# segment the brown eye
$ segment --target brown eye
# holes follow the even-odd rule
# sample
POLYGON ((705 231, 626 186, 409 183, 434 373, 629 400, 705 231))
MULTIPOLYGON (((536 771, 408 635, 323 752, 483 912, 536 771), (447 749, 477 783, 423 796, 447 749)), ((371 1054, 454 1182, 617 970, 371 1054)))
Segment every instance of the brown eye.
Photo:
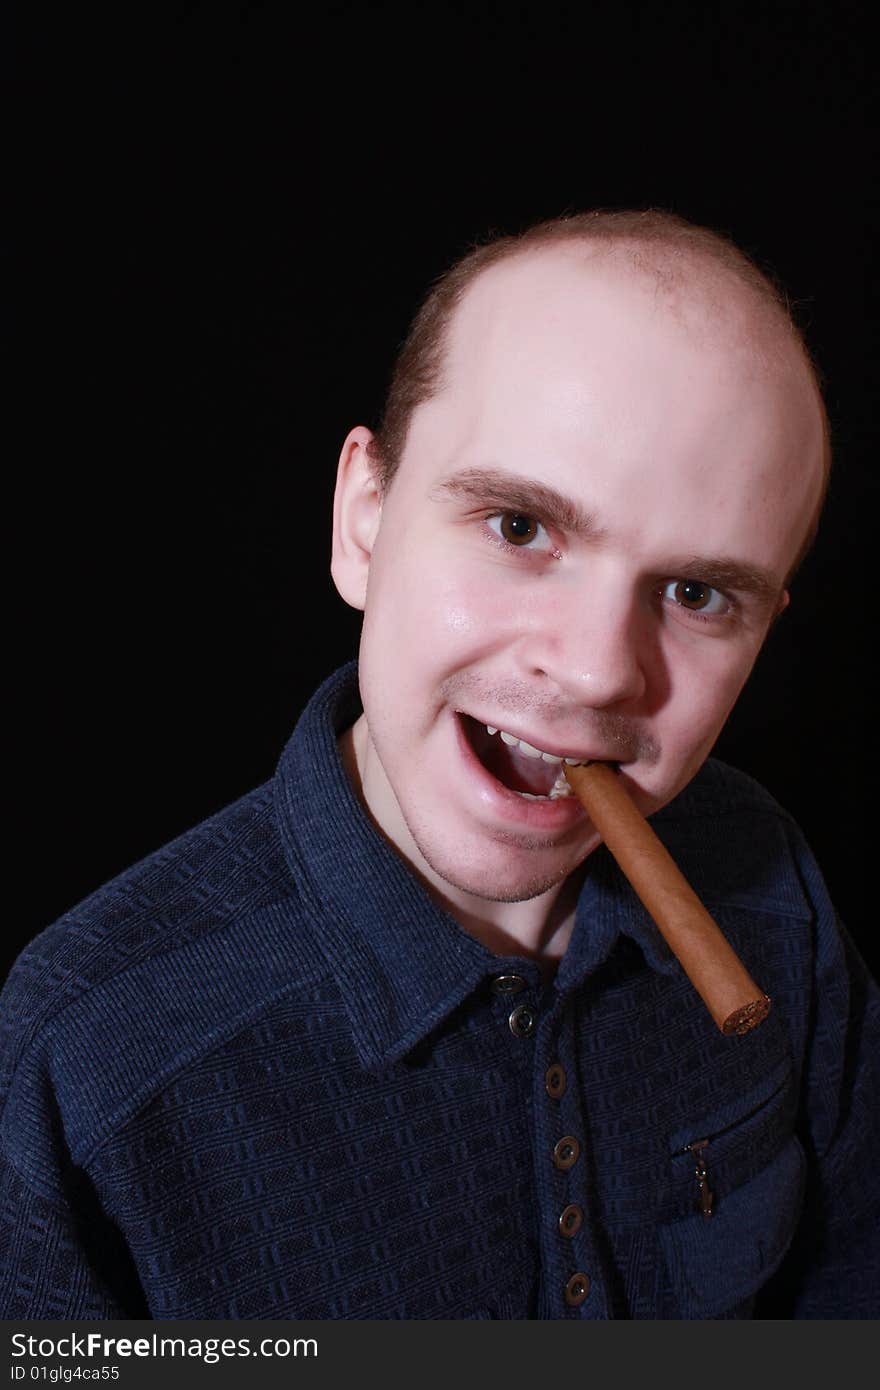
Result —
POLYGON ((701 581, 693 580, 667 581, 662 591, 665 598, 680 607, 692 612, 704 612, 713 617, 719 617, 731 612, 731 604, 722 592, 701 581))
POLYGON ((503 514, 500 518, 500 533, 505 540, 514 545, 523 546, 534 540, 538 533, 538 523, 524 514, 508 512, 503 514))
POLYGON ((675 585, 674 596, 676 601, 691 609, 700 609, 706 607, 711 600, 712 590, 708 585, 695 581, 680 581, 675 585))
POLYGON ((559 556, 559 552, 554 550, 551 538, 543 524, 526 513, 509 510, 502 512, 497 512, 485 518, 485 524, 503 546, 511 546, 520 549, 527 549, 530 555, 559 556))

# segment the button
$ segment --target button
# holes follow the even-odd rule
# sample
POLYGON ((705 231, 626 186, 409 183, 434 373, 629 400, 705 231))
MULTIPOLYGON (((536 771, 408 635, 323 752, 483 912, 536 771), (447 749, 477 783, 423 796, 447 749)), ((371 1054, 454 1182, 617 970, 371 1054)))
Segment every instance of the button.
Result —
POLYGON ((517 1037, 527 1037, 532 1035, 536 1026, 536 1015, 533 1009, 527 1005, 520 1005, 513 1009, 509 1017, 509 1026, 512 1033, 517 1037))
POLYGON ((559 1232, 563 1237, 572 1238, 581 1227, 583 1220, 583 1210, 578 1204, 571 1204, 562 1211, 558 1223, 559 1232))
POLYGON ((564 1289, 565 1302, 570 1306, 578 1306, 583 1303, 589 1294, 590 1286, 590 1277, 581 1271, 571 1276, 564 1289))
POLYGON ((494 978, 491 982, 491 989, 495 994, 504 996, 516 994, 526 988, 526 980, 521 976, 514 974, 506 974, 494 978))
POLYGON ((566 1171, 574 1165, 579 1155, 580 1147, 578 1140, 573 1136, 567 1135, 558 1141, 553 1150, 553 1160, 556 1167, 561 1170, 566 1171))
POLYGON ((566 1074, 561 1064, 557 1063, 550 1066, 545 1073, 545 1085, 547 1093, 551 1098, 558 1099, 564 1094, 566 1087, 566 1074))

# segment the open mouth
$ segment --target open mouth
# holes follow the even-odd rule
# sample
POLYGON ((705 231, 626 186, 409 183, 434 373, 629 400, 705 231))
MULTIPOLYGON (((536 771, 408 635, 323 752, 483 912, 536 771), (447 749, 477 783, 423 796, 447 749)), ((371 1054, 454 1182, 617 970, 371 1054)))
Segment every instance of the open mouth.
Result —
POLYGON ((563 760, 541 752, 527 745, 500 730, 493 730, 460 711, 459 716, 469 745, 482 766, 500 783, 509 790, 529 799, 554 800, 573 795, 563 772, 563 760))

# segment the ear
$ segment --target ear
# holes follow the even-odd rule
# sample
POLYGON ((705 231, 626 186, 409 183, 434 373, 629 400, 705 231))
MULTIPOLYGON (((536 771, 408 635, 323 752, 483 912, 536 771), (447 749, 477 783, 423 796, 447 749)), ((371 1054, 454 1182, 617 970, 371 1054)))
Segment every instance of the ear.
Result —
POLYGON ((338 592, 347 604, 362 611, 365 607, 367 582, 373 547, 381 519, 382 498, 374 468, 367 454, 367 446, 373 437, 367 427, 359 426, 350 431, 344 442, 339 460, 333 512, 333 532, 331 573, 338 592))
POLYGON ((784 589, 781 594, 771 620, 771 625, 776 623, 780 618, 785 609, 789 606, 790 600, 790 594, 788 590, 784 589))

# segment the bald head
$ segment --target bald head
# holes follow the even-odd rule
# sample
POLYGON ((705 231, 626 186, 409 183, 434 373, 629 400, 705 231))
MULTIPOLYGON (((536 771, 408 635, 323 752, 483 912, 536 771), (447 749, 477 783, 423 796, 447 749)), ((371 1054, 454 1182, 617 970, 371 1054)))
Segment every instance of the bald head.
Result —
POLYGON ((416 318, 396 363, 382 421, 369 451, 381 486, 387 490, 403 457, 414 411, 449 386, 456 370, 452 355, 474 364, 479 354, 472 350, 474 326, 494 294, 503 300, 511 283, 534 284, 532 301, 527 290, 520 298, 520 319, 515 323, 508 317, 505 330, 518 338, 522 355, 528 356, 531 327, 521 312, 539 310, 543 283, 551 265, 563 263, 615 282, 627 279, 663 313, 673 316, 700 346, 723 345, 738 370, 778 385, 787 410, 796 409, 808 425, 803 457, 804 486, 814 498, 792 557, 789 580, 812 543, 824 500, 831 463, 830 433, 816 370, 781 291, 729 240, 668 213, 650 212, 589 213, 540 224, 518 236, 497 238, 467 254, 436 283, 416 318), (815 487, 808 476, 818 467, 815 487), (816 465, 815 438, 820 440, 816 465))
POLYGON ((483 459, 490 449, 494 465, 516 459, 536 477, 564 458, 588 480, 600 470, 641 491, 679 486, 707 513, 706 524, 725 511, 738 538, 769 527, 766 552, 782 557, 778 578, 783 588, 822 494, 823 418, 810 373, 792 336, 756 303, 752 291, 730 280, 721 286, 712 266, 658 282, 653 268, 634 267, 627 256, 564 243, 505 258, 473 279, 449 323, 438 390, 414 410, 402 468, 410 467, 409 456, 440 449, 448 459, 483 459))

